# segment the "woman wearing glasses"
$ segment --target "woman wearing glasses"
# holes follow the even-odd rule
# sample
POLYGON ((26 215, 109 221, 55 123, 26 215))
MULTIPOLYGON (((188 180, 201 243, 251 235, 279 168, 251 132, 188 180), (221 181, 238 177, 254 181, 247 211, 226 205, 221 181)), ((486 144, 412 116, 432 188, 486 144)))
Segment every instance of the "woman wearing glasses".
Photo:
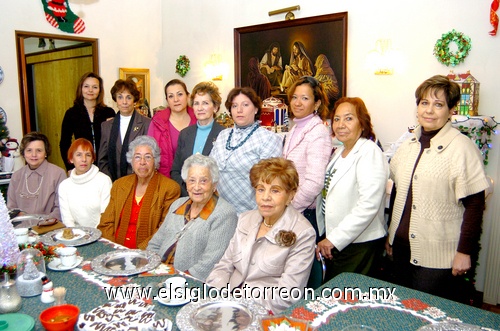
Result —
POLYGON ((129 148, 126 155, 127 161, 132 166, 133 174, 125 176, 115 181, 111 189, 110 202, 101 217, 98 229, 102 231, 102 237, 132 249, 138 248, 144 249, 163 221, 172 202, 180 196, 180 186, 172 180, 158 173, 157 169, 160 161, 160 150, 154 138, 147 136, 139 136, 129 144, 129 148))
POLYGON ((153 237, 149 243, 147 249, 159 253, 162 257, 163 262, 174 265, 175 269, 183 271, 199 279, 204 281, 216 263, 220 260, 234 233, 237 223, 237 217, 235 209, 226 201, 215 193, 219 175, 218 167, 214 159, 200 154, 196 154, 187 158, 182 168, 181 174, 186 186, 189 197, 183 197, 173 203, 160 229, 153 237))

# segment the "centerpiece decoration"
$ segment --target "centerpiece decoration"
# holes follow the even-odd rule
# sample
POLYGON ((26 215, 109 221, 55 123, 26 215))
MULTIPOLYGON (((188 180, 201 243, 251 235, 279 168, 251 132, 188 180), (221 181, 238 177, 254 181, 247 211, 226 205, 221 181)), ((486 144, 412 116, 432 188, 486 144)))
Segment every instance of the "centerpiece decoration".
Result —
POLYGON ((468 55, 470 51, 471 47, 471 39, 463 34, 463 33, 453 30, 449 32, 444 34, 443 34, 441 39, 438 39, 434 47, 433 53, 439 62, 447 66, 455 66, 463 62, 468 55), (450 51, 450 46, 451 42, 457 45, 457 52, 450 51))
POLYGON ((190 60, 184 55, 180 55, 178 59, 176 61, 176 73, 177 73, 182 77, 184 77, 190 69, 190 60))
POLYGON ((42 277, 46 275, 45 263, 43 255, 40 251, 34 248, 27 248, 22 251, 19 256, 16 264, 17 272, 17 286, 19 293, 22 297, 29 297, 38 295, 42 293, 42 277))

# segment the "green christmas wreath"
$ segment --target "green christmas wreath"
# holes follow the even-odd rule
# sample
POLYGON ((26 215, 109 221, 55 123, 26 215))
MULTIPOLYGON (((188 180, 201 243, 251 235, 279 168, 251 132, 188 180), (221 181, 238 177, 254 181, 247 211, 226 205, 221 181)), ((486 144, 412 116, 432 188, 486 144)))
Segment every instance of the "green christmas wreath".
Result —
POLYGON ((463 61, 468 55, 471 48, 471 39, 463 34, 463 33, 452 30, 452 31, 442 35, 442 38, 437 40, 436 44, 435 44, 433 53, 439 62, 447 66, 455 66, 463 61), (450 52, 449 45, 453 42, 456 44, 458 48, 456 52, 450 52))
POLYGON ((184 55, 180 55, 176 62, 176 73, 178 73, 183 78, 190 69, 190 60, 184 55))

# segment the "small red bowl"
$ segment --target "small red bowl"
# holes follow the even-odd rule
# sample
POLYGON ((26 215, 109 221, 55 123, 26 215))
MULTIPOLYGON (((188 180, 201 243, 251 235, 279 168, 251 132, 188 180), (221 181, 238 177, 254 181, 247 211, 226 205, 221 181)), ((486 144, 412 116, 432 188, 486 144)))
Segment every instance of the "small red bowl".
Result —
POLYGON ((66 304, 64 305, 54 306, 42 311, 39 317, 40 321, 44 328, 48 331, 73 331, 76 323, 77 323, 80 311, 78 307, 74 305, 66 304))

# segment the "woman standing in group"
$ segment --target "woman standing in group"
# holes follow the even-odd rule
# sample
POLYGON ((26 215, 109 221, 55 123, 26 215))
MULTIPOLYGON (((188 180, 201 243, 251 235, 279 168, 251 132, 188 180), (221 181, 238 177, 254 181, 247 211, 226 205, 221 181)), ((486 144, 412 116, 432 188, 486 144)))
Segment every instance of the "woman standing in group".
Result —
POLYGON ((186 185, 181 176, 181 170, 186 159, 193 154, 200 153, 208 157, 210 153, 218 134, 225 128, 214 120, 221 104, 221 98, 218 87, 213 82, 201 82, 195 86, 190 96, 193 107, 194 113, 197 119, 196 125, 192 125, 182 130, 179 135, 177 148, 172 166, 171 176, 181 187, 181 196, 188 196, 186 185))
POLYGON ((328 130, 322 121, 328 114, 328 100, 320 83, 314 78, 310 76, 303 76, 291 86, 287 93, 290 107, 294 116, 293 120, 295 124, 287 136, 283 149, 283 157, 293 161, 299 175, 299 186, 291 205, 300 212, 310 221, 316 232, 318 242, 319 236, 316 218, 316 198, 323 188, 325 171, 330 158, 332 147, 332 139, 328 130))
POLYGON ((119 178, 132 173, 132 168, 126 159, 126 155, 129 143, 139 136, 147 134, 151 120, 135 110, 135 104, 140 98, 140 92, 135 84, 131 79, 121 80, 116 81, 111 90, 111 94, 113 99, 117 104, 119 111, 115 116, 113 120, 107 121, 102 124, 102 135, 98 165, 101 172, 105 173, 114 181, 119 178))
POLYGON ((102 237, 132 249, 145 249, 149 241, 159 228, 164 220, 170 206, 180 195, 180 188, 174 181, 158 173, 157 169, 159 164, 160 156, 160 150, 155 140, 148 136, 140 136, 130 143, 126 156, 133 169, 133 174, 125 176, 114 182, 111 191, 109 203, 101 217, 98 227, 102 232, 102 237))
POLYGON ((249 177, 250 170, 254 164, 263 159, 280 156, 282 152, 282 139, 276 134, 271 132, 259 126, 258 120, 261 110, 261 101, 253 89, 249 87, 236 87, 229 92, 225 105, 229 111, 234 122, 234 127, 223 130, 219 135, 210 154, 217 162, 220 170, 220 177, 218 188, 220 195, 234 206, 238 214, 248 210, 252 210, 257 207, 253 190, 249 177))
POLYGON ((64 161, 67 171, 71 169, 75 166, 66 159, 73 137, 74 139, 85 138, 91 142, 96 155, 93 161, 97 163, 101 138, 101 124, 106 120, 115 116, 115 111, 104 104, 104 94, 102 77, 92 72, 88 72, 81 77, 76 91, 76 95, 73 106, 66 111, 62 124, 60 144, 59 144, 61 155, 64 161))
POLYGON ((158 171, 162 174, 170 178, 171 176, 171 170, 177 148, 180 131, 189 126, 196 124, 196 118, 193 110, 188 104, 189 93, 184 82, 178 79, 173 79, 166 84, 165 88, 165 92, 168 108, 160 111, 153 116, 151 124, 149 128, 148 135, 156 139, 159 145, 161 152, 160 166, 158 171))
POLYGON ((326 227, 326 238, 320 241, 317 246, 316 253, 319 260, 321 254, 326 260, 326 281, 343 272, 353 272, 367 274, 378 254, 383 254, 383 238, 386 233, 386 223, 384 218, 385 196, 388 177, 388 166, 385 158, 380 148, 374 142, 375 138, 369 114, 363 101, 359 98, 351 98, 343 97, 336 102, 332 116, 332 129, 336 137, 344 145, 337 149, 327 168, 325 179, 325 185, 316 208, 320 235, 324 233, 326 227))
POLYGON ((485 202, 485 189, 489 186, 479 150, 470 139, 451 126, 450 119, 460 98, 460 87, 445 76, 437 75, 426 80, 416 89, 417 117, 419 125, 413 132, 413 138, 406 140, 397 150, 390 163, 391 177, 394 181, 396 193, 386 249, 389 255, 393 256, 399 282, 408 287, 465 303, 469 299, 463 274, 474 268, 478 253, 482 219, 485 202))
POLYGON ((28 214, 41 214, 45 215, 49 218, 61 219, 58 192, 59 185, 66 177, 65 171, 61 168, 45 160, 51 155, 51 147, 47 137, 43 134, 38 132, 32 132, 27 134, 22 138, 20 146, 20 152, 27 164, 12 174, 8 189, 7 209, 20 209, 19 215, 28 214))
POLYGON ((110 193, 112 183, 110 177, 99 171, 98 167, 94 165, 95 155, 91 142, 83 138, 79 138, 73 142, 67 154, 67 160, 75 166, 70 172, 69 178, 62 181, 59 187, 59 201, 63 223, 69 227, 79 226, 96 227, 99 223, 100 217, 109 203, 110 193))

